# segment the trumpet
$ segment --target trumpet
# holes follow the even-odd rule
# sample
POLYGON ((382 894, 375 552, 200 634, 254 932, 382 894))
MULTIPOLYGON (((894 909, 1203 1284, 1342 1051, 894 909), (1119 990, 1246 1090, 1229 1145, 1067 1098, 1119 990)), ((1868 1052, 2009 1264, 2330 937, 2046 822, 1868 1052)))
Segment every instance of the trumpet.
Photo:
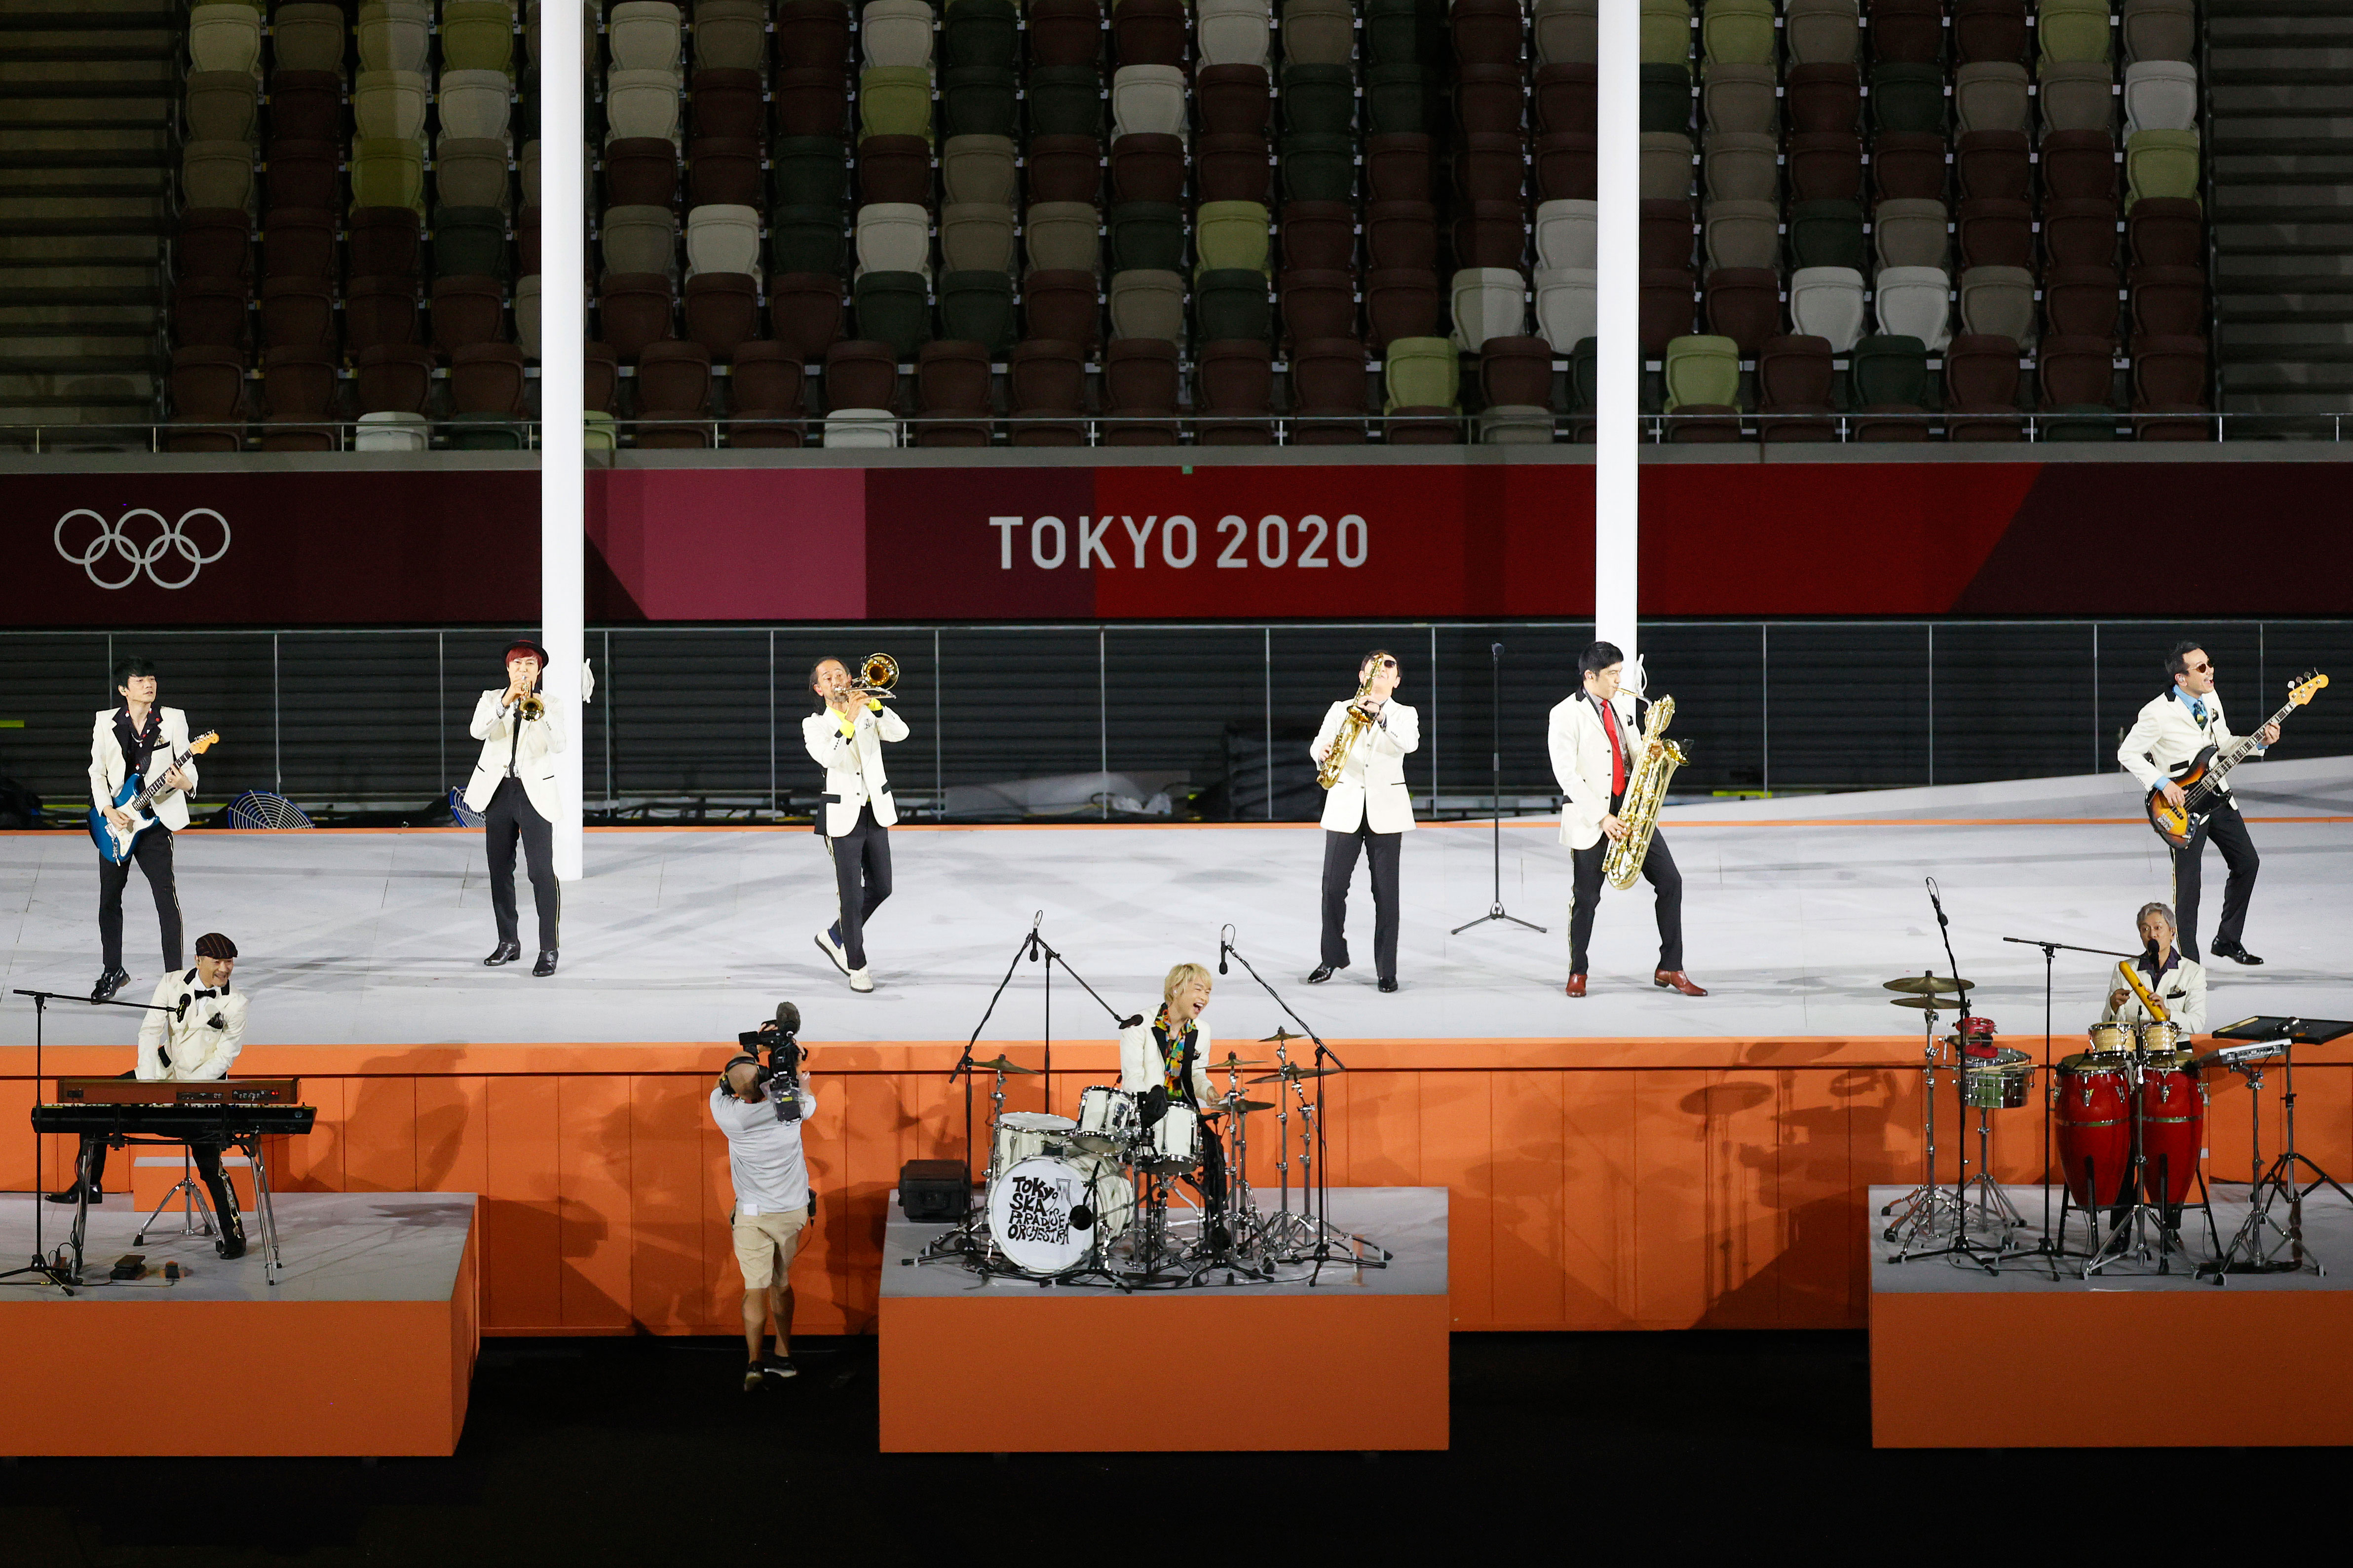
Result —
POLYGON ((849 690, 859 698, 889 700, 895 699, 893 688, 900 676, 899 665, 890 655, 878 652, 868 657, 862 663, 849 690))
POLYGON ((541 720, 545 712, 545 701, 535 692, 523 694, 517 705, 518 716, 527 721, 541 720))

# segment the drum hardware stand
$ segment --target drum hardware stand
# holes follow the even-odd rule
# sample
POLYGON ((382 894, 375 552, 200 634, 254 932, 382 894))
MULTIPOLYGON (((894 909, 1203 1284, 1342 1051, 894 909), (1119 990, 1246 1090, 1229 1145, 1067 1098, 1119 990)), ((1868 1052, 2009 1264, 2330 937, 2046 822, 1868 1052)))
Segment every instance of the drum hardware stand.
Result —
MULTIPOLYGON (((1968 1235, 1967 1194, 1969 1181, 1967 1172, 1967 1057, 1960 1045, 1955 1046, 1955 1060, 1957 1142, 1956 1156, 1959 1177, 1952 1201, 1955 1232, 1946 1246, 1915 1252, 1909 1251, 1909 1238, 1890 1262, 1944 1257, 1964 1260, 1993 1273, 2008 1247, 2007 1238, 1993 1247, 1974 1239, 1968 1235)), ((1934 877, 1926 879, 1947 959, 1947 973, 1955 979, 1957 994, 1957 1019, 1969 1017, 1969 985, 1958 980, 1958 968, 1950 944, 1949 925, 1934 877)), ((1936 1010, 1932 1006, 1923 1009, 1930 1029, 1928 1078, 1930 1144, 1928 1166, 1928 1222, 1931 1226, 1939 1194, 1935 1184, 1933 1131, 1934 1047, 1933 1026, 1936 1010)), ((1933 1004, 1935 992, 1924 994, 1933 1004)))
POLYGON ((2024 1227, 2028 1223, 1990 1173, 1989 1137, 1989 1108, 1982 1105, 1973 1108, 1977 1110, 1978 1174, 1963 1179, 1957 1195, 1964 1210, 1971 1205, 1973 1193, 1980 1227, 1999 1225, 2006 1229, 2001 1251, 2015 1250, 2006 1234, 2008 1228, 2024 1227))
POLYGON ((1934 1034, 1938 1008, 1924 1008, 1924 1048, 1926 1177, 1922 1184, 1883 1208, 1882 1215, 1896 1216, 1883 1233, 1883 1240, 1903 1243, 1890 1262, 1905 1260, 1914 1241, 1934 1236, 1941 1210, 1959 1211, 1959 1198, 1946 1194, 1937 1184, 1935 1132, 1935 1091, 1938 1047, 1934 1034))
POLYGON ((2213 1033, 2218 1039, 2275 1036, 2283 1069, 2284 1149, 2267 1169, 2262 1163, 2259 1142, 2259 1097, 2263 1070, 2260 1058, 2234 1066, 2249 1076, 2253 1180, 2248 1194, 2248 1213, 2221 1258, 2200 1271, 2221 1285, 2228 1274, 2312 1271, 2325 1276, 2327 1267, 2305 1249, 2302 1200, 2326 1184, 2353 1205, 2353 1194, 2295 1145, 2293 1047, 2296 1044, 2322 1044, 2353 1030, 2353 1024, 2291 1017, 2257 1017, 2213 1033), (2275 1203, 2284 1204, 2288 1220, 2284 1226, 2271 1213, 2275 1203), (2266 1226, 2279 1233, 2279 1239, 2266 1244, 2263 1234, 2266 1226), (2299 1166, 2309 1171, 2314 1180, 2303 1184, 2299 1166), (2283 1245, 2288 1255, 2284 1260, 2276 1257, 2283 1245))
POLYGON ((2042 1152, 2040 1181, 2042 1190, 2042 1232, 2032 1247, 2020 1250, 2049 1260, 2054 1282, 2059 1277, 2058 1259, 2071 1255, 2064 1245, 2063 1205, 2060 1229, 2054 1232, 2051 1206, 2052 1177, 2052 1097, 2057 1089, 2052 1060, 2053 976, 2054 955, 2058 950, 2073 951, 2128 959, 2138 955, 2037 939, 2003 937, 2004 942, 2039 947, 2045 962, 2045 1031, 2042 1074, 2043 1092, 2042 1112, 2042 1152))
MULTIPOLYGON (((1303 1126, 1303 1214, 1293 1218, 1287 1211, 1271 1221, 1265 1234, 1265 1260, 1272 1264, 1282 1231, 1289 1231, 1303 1248, 1287 1261, 1314 1263, 1308 1280, 1311 1287, 1319 1283, 1321 1268, 1327 1263, 1353 1268, 1386 1268, 1394 1255, 1368 1239, 1339 1229, 1328 1221, 1328 1149, 1325 1145, 1324 1076, 1349 1069, 1233 944, 1233 928, 1229 924, 1220 936, 1221 963, 1230 954, 1315 1046, 1314 1064, 1318 1069, 1313 1116, 1303 1126), (1305 1152, 1311 1142, 1315 1152, 1324 1157, 1308 1165, 1305 1152)), ((1287 1068, 1286 1042, 1289 1037, 1278 1027, 1277 1054, 1287 1068)), ((1304 1114, 1305 1094, 1300 1091, 1304 1114)))
POLYGON ((160 1224, 164 1211, 176 1197, 184 1202, 183 1237, 212 1237, 216 1234, 209 1204, 193 1175, 192 1163, 184 1145, 184 1170, 182 1178, 170 1189, 133 1237, 133 1247, 143 1246, 148 1233, 160 1224), (203 1227, 198 1229, 196 1222, 201 1215, 203 1227))
POLYGON ((1480 924, 1494 921, 1513 922, 1540 934, 1548 929, 1506 912, 1501 895, 1500 850, 1501 808, 1500 778, 1501 722, 1500 672, 1505 646, 1500 642, 1491 643, 1491 777, 1493 805, 1493 897, 1489 912, 1453 929, 1451 934, 1458 935, 1480 924))
MULTIPOLYGON (((61 1247, 53 1258, 47 1253, 44 1230, 46 1195, 40 1180, 42 1143, 40 1131, 33 1129, 32 1189, 34 1244, 29 1261, 22 1267, 0 1271, 0 1281, 28 1274, 53 1286, 69 1297, 81 1282, 87 1226, 88 1194, 86 1163, 77 1157, 76 1184, 81 1197, 67 1247, 61 1247), (65 1260, 69 1246, 73 1258, 69 1266, 65 1260)), ((42 1079, 46 1007, 51 999, 168 1013, 175 1010, 163 1005, 30 989, 16 988, 13 994, 32 999, 37 1013, 33 1092, 37 1104, 42 1079)))

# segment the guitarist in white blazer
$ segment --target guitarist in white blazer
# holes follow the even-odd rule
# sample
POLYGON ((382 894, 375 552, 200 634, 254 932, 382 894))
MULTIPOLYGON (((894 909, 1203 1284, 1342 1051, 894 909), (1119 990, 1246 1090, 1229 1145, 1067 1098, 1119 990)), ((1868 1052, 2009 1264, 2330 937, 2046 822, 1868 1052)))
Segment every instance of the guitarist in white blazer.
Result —
MULTIPOLYGON (((2180 805, 2183 792, 2167 775, 2211 745, 2226 748, 2234 742, 2219 700, 2212 660, 2198 643, 2184 641, 2176 646, 2166 661, 2174 684, 2144 706, 2118 748, 2117 762, 2146 790, 2161 789, 2171 805, 2180 805)), ((2190 842, 2171 851, 2179 947, 2194 962, 2200 955, 2196 931, 2200 900, 2202 855, 2210 839, 2220 847, 2228 872, 2221 918, 2210 945, 2211 953, 2248 966, 2264 962, 2245 949, 2242 937, 2261 859, 2226 783, 2220 790, 2202 828, 2191 834, 2190 842)), ((2259 751, 2277 742, 2281 731, 2268 723, 2258 732, 2259 751)))
MULTIPOLYGON (((155 828, 139 834, 128 858, 119 865, 100 857, 99 918, 103 969, 91 994, 93 1003, 111 999, 131 977, 122 966, 122 894, 134 862, 147 878, 158 914, 164 967, 167 973, 182 969, 184 929, 176 891, 173 836, 190 825, 185 795, 195 787, 198 768, 193 758, 164 773, 172 790, 154 802, 155 828)), ((131 657, 119 661, 112 675, 122 703, 95 713, 89 771, 92 805, 118 828, 128 831, 132 823, 113 803, 131 773, 145 773, 158 753, 165 760, 190 748, 189 729, 183 710, 157 705, 157 668, 147 658, 131 657)))
POLYGON ((897 819, 881 745, 906 740, 910 730, 896 710, 854 683, 843 660, 828 657, 814 665, 808 684, 822 706, 802 721, 806 751, 825 771, 824 798, 814 823, 827 846, 837 882, 838 919, 828 930, 816 933, 815 943, 859 993, 872 992, 873 984, 863 939, 864 925, 892 890, 888 829, 897 819))
MULTIPOLYGON (((1628 829, 1616 815, 1634 764, 1633 751, 1642 733, 1636 696, 1620 689, 1625 658, 1617 645, 1599 640, 1586 649, 1579 661, 1583 689, 1554 706, 1549 718, 1548 741, 1552 764, 1564 798, 1560 839, 1572 849, 1573 877, 1569 927, 1570 969, 1565 991, 1569 997, 1586 996, 1589 941, 1604 881, 1607 842, 1623 837, 1628 829)), ((1643 860, 1642 874, 1653 888, 1661 946, 1653 985, 1695 997, 1708 994, 1684 974, 1681 920, 1682 881, 1662 833, 1654 833, 1643 860)))
POLYGON ((1397 992, 1397 954, 1399 928, 1399 868, 1402 835, 1415 826, 1403 759, 1419 746, 1416 710, 1392 698, 1402 679, 1400 663, 1388 650, 1375 650, 1360 661, 1356 680, 1364 697, 1333 702, 1310 749, 1320 769, 1338 742, 1353 708, 1365 719, 1343 762, 1339 777, 1328 792, 1321 820, 1324 832, 1320 961, 1306 981, 1321 984, 1351 962, 1345 930, 1348 888, 1360 850, 1367 862, 1376 907, 1375 953, 1378 990, 1397 992))
POLYGON ((530 639, 517 639, 504 650, 509 684, 480 694, 469 731, 483 746, 463 800, 484 818, 486 857, 499 944, 483 964, 495 967, 520 959, 519 923, 514 888, 515 848, 520 838, 536 907, 538 947, 533 975, 551 976, 557 969, 560 929, 560 887, 553 864, 553 824, 561 808, 551 756, 565 750, 567 739, 555 704, 541 696, 545 651, 530 639))

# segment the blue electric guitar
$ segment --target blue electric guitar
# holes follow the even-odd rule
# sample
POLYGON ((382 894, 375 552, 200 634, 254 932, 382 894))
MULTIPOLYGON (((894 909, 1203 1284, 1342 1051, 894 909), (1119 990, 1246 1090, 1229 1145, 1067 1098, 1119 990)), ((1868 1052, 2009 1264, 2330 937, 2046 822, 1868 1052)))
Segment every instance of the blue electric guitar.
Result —
POLYGON ((94 807, 88 814, 88 828, 100 853, 110 863, 120 866, 128 861, 140 837, 157 824, 153 810, 155 803, 174 791, 166 781, 169 773, 188 760, 207 751, 219 738, 216 731, 208 731, 195 738, 185 751, 177 752, 167 764, 154 771, 155 780, 150 784, 144 772, 132 772, 113 797, 113 805, 131 820, 128 831, 116 827, 102 811, 94 807))

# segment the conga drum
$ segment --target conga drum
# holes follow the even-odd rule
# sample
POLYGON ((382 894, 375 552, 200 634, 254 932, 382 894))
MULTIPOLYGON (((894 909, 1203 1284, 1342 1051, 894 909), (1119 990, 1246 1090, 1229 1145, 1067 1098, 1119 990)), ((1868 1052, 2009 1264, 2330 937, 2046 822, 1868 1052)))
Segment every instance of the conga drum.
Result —
POLYGON ((2142 1124, 2143 1192, 2147 1202, 2176 1209, 2184 1204, 2193 1184, 2201 1147, 2205 1105, 2203 1090, 2191 1070, 2192 1054, 2183 1049, 2151 1054, 2142 1068, 2137 1104, 2142 1124))
POLYGON ((2115 1207, 2128 1201, 2132 1185, 2132 1109, 2126 1068, 2096 1053, 2070 1055, 2057 1065, 2053 1089, 2057 1149, 2067 1188, 2075 1204, 2085 1208, 2115 1207))

